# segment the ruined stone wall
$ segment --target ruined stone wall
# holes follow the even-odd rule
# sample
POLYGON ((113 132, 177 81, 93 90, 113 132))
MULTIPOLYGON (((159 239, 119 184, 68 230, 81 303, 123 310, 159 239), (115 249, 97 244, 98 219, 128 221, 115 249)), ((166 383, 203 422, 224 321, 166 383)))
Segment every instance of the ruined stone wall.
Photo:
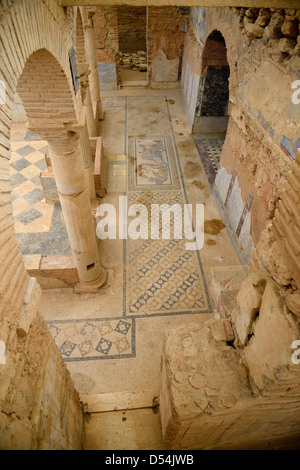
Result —
MULTIPOLYGON (((10 130, 15 92, 26 63, 33 52, 44 49, 50 52, 64 71, 71 91, 73 88, 68 52, 72 45, 72 37, 70 31, 70 18, 55 0, 41 2, 37 0, 24 1, 18 0, 12 2, 1 2, 0 11, 1 45, 0 79, 5 87, 5 94, 1 96, 0 113, 0 262, 1 269, 0 298, 0 338, 1 344, 0 385, 0 449, 80 449, 82 444, 82 415, 78 395, 75 391, 68 372, 45 324, 38 312, 40 296, 39 288, 27 273, 16 241, 10 196, 9 168, 10 150, 10 130)), ((73 91, 72 106, 78 118, 81 112, 81 98, 79 92, 75 98, 73 91)), ((29 102, 34 103, 38 89, 30 90, 29 86, 27 95, 29 102)), ((39 107, 43 100, 42 91, 38 98, 39 107)), ((55 89, 55 83, 48 83, 49 89, 55 89)), ((51 122, 51 112, 47 117, 51 122)), ((34 118, 34 109, 30 115, 34 118)))
POLYGON ((162 361, 160 404, 161 420, 165 444, 168 449, 300 449, 300 275, 298 259, 299 255, 299 216, 296 202, 299 197, 299 173, 300 151, 296 155, 296 161, 287 179, 281 201, 272 223, 265 227, 253 252, 251 266, 220 266, 211 268, 210 279, 211 292, 215 307, 213 317, 203 324, 180 328, 167 332, 162 361))
POLYGON ((251 10, 227 8, 223 9, 199 9, 198 18, 193 9, 186 38, 183 65, 183 76, 182 89, 190 124, 193 124, 197 87, 200 80, 202 59, 202 53, 206 39, 212 31, 217 30, 221 32, 225 40, 230 71, 229 85, 230 93, 229 113, 230 117, 227 133, 215 186, 226 209, 233 228, 237 234, 250 262, 252 248, 257 242, 262 229, 272 218, 288 172, 295 158, 295 152, 300 143, 297 123, 300 118, 300 106, 292 103, 292 84, 298 78, 299 62, 299 36, 296 30, 299 25, 299 10, 251 10), (196 60, 201 63, 197 66, 192 62, 196 60))
POLYGON ((106 7, 98 7, 95 14, 94 19, 94 23, 96 36, 96 40, 97 62, 102 63, 112 64, 117 63, 119 48, 118 19, 118 8, 116 7, 104 8, 106 7))
MULTIPOLYGON (((201 325, 186 327, 167 332, 162 361, 160 404, 161 419, 165 445, 169 449, 299 449, 300 443, 300 324, 299 217, 299 172, 300 152, 295 150, 299 143, 299 108, 291 102, 292 82, 296 80, 299 61, 296 38, 298 33, 297 11, 237 10, 222 10, 222 21, 219 10, 205 11, 205 28, 195 26, 186 44, 192 44, 191 36, 209 33, 214 29, 220 30, 226 40, 228 61, 231 69, 230 82, 230 119, 216 184, 232 224, 238 221, 238 228, 245 213, 244 225, 257 243, 248 252, 251 266, 212 267, 210 287, 215 307, 212 319, 201 325)), ((190 66, 191 73, 185 77, 188 83, 200 71, 190 66)), ((184 96, 189 97, 192 89, 187 87, 185 81, 184 96)), ((193 53, 185 51, 185 67, 193 53)))
POLYGON ((94 18, 94 22, 96 41, 96 55, 99 72, 100 82, 100 87, 103 89, 117 89, 120 83, 119 70, 119 36, 118 13, 118 7, 114 6, 109 7, 97 7, 94 18), (104 74, 105 85, 102 83, 101 74, 104 74))
POLYGON ((180 13, 176 7, 163 7, 159 8, 153 7, 148 7, 148 29, 147 38, 149 71, 148 80, 151 87, 178 86, 180 78, 184 37, 184 33, 181 25, 187 21, 187 16, 180 13))

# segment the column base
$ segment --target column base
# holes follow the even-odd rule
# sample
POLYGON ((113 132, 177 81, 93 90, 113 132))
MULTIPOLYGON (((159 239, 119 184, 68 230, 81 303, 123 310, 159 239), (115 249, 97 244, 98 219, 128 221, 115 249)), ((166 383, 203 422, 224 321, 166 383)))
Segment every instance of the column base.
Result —
POLYGON ((75 285, 73 289, 74 293, 99 293, 105 287, 107 280, 107 274, 103 267, 100 275, 99 278, 94 281, 87 282, 85 281, 80 281, 75 285))

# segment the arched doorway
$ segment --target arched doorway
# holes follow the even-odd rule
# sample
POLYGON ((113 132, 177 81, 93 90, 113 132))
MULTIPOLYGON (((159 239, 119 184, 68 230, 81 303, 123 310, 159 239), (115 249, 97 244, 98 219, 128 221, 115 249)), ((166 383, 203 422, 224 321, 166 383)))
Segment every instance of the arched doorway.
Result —
POLYGON ((219 165, 222 148, 224 142, 228 124, 229 80, 230 70, 227 58, 227 51, 225 41, 223 36, 219 31, 215 30, 208 36, 203 50, 201 75, 200 80, 195 114, 193 128, 194 139, 198 149, 210 183, 213 184, 219 165))

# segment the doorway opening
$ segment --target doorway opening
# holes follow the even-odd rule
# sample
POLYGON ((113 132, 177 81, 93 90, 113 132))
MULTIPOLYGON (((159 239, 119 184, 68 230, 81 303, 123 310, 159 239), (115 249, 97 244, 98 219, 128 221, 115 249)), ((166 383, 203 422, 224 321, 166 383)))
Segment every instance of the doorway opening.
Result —
POLYGON ((227 58, 227 51, 225 41, 221 32, 214 30, 208 37, 204 46, 202 62, 202 68, 199 86, 193 129, 194 139, 206 171, 210 183, 213 184, 219 166, 222 149, 226 135, 229 117, 228 107, 229 99, 229 82, 230 70, 227 58))
POLYGON ((148 82, 147 79, 148 66, 147 49, 147 7, 135 7, 119 6, 118 12, 119 46, 119 69, 121 86, 146 86, 148 82))

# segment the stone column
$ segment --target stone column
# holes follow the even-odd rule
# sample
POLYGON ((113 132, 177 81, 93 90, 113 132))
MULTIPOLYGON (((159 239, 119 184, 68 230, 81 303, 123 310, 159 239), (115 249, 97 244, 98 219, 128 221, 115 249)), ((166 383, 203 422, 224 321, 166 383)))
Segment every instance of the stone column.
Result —
POLYGON ((43 136, 48 143, 55 178, 69 239, 80 281, 75 290, 78 292, 85 292, 96 291, 106 282, 106 273, 100 264, 95 229, 94 220, 91 209, 90 200, 90 193, 84 171, 83 158, 81 148, 80 133, 72 131, 62 130, 51 134, 46 131, 43 136))
POLYGON ((94 163, 92 157, 89 138, 88 130, 87 125, 87 121, 80 133, 80 138, 82 154, 83 162, 84 169, 90 196, 90 200, 91 208, 94 209, 99 205, 97 201, 94 178, 94 163))
POLYGON ((98 119, 96 122, 96 118, 91 97, 89 79, 90 72, 88 64, 84 64, 80 63, 82 64, 78 64, 78 68, 80 79, 82 103, 86 110, 86 116, 88 131, 90 137, 98 137, 98 119))
POLYGON ((84 104, 87 110, 87 115, 86 117, 87 121, 88 133, 90 137, 98 137, 99 133, 98 132, 98 123, 95 118, 95 115, 91 98, 90 90, 89 86, 86 91, 86 95, 84 104))
POLYGON ((97 103, 98 109, 99 118, 102 119, 103 117, 102 105, 100 93, 99 77, 98 72, 96 53, 96 44, 94 24, 93 18, 95 14, 95 9, 88 9, 88 21, 85 26, 86 40, 86 49, 87 57, 89 62, 90 74, 89 79, 90 85, 91 101, 97 103))

